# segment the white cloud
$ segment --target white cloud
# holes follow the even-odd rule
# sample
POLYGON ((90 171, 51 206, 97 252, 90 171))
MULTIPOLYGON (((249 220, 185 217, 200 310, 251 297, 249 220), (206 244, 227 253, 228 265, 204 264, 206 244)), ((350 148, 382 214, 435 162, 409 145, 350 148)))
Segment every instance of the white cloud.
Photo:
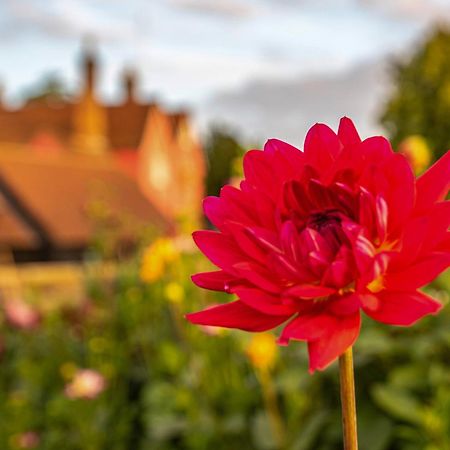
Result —
POLYGON ((398 18, 414 20, 421 22, 445 21, 450 19, 450 4, 449 0, 359 0, 362 5, 372 8, 388 15, 394 16, 398 18))
POLYGON ((388 87, 384 64, 377 61, 369 64, 359 65, 333 76, 324 75, 306 78, 296 78, 282 82, 254 82, 239 90, 218 95, 202 106, 197 117, 203 129, 210 121, 229 124, 249 139, 263 141, 274 136, 300 146, 309 127, 316 122, 324 122, 336 127, 340 117, 345 115, 354 119, 363 137, 378 132, 377 117, 388 87))
POLYGON ((106 9, 100 15, 98 10, 91 3, 72 0, 49 0, 42 2, 35 0, 5 0, 4 6, 9 17, 9 21, 17 36, 21 33, 28 33, 33 30, 47 35, 51 37, 79 37, 89 34, 98 37, 106 41, 112 40, 116 41, 129 38, 132 33, 132 24, 108 13, 106 9))
POLYGON ((405 0, 386 1, 378 0, 150 0, 65 0, 0 0, 0 57, 10 63, 2 68, 1 76, 17 91, 30 84, 44 72, 56 70, 76 82, 76 54, 81 38, 86 34, 97 36, 102 65, 102 94, 112 97, 117 93, 117 76, 124 65, 137 65, 145 93, 157 93, 164 98, 197 104, 218 91, 239 89, 255 80, 276 84, 283 80, 326 74, 330 77, 356 64, 383 56, 406 46, 420 31, 416 21, 385 12, 382 8, 405 0))
POLYGON ((245 18, 255 13, 258 9, 255 4, 252 4, 248 2, 235 0, 172 0, 170 3, 179 8, 198 13, 213 14, 231 18, 245 18))

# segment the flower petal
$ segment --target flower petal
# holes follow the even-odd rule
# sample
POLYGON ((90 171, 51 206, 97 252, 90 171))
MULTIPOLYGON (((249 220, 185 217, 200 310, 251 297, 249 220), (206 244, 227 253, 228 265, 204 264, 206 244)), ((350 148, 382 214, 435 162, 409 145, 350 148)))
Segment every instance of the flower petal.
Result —
POLYGON ((378 237, 380 242, 384 242, 386 238, 387 229, 388 225, 388 208, 387 204, 385 200, 381 195, 377 195, 375 202, 376 215, 376 226, 378 237))
POLYGON ((336 289, 324 286, 307 284, 303 285, 298 285, 288 289, 283 293, 288 296, 292 296, 307 299, 311 299, 321 297, 325 297, 334 294, 336 291, 336 289))
POLYGON ((423 251, 432 250, 443 240, 449 235, 448 230, 450 226, 450 201, 445 201, 434 204, 425 217, 428 219, 428 226, 426 232, 423 237, 423 251))
POLYGON ((446 251, 441 247, 441 243, 449 236, 448 229, 450 225, 450 201, 435 203, 428 211, 426 215, 415 217, 404 226, 401 242, 401 252, 397 252, 393 253, 393 259, 390 268, 394 271, 400 271, 408 265, 412 264, 422 255, 426 255, 433 251, 446 251))
POLYGON ((441 309, 442 305, 436 300, 420 292, 406 292, 382 291, 375 295, 379 299, 378 307, 374 308, 368 308, 363 306, 365 313, 373 319, 386 324, 402 326, 408 326, 413 324, 426 315, 436 313, 441 309))
POLYGON ((330 299, 330 303, 327 307, 330 312, 337 316, 345 316, 353 314, 357 312, 361 306, 361 295, 354 293, 349 293, 351 294, 341 296, 337 296, 334 298, 330 299))
POLYGON ((226 222, 227 229, 231 234, 237 246, 243 254, 244 253, 249 258, 258 262, 264 263, 266 260, 266 251, 262 247, 258 245, 252 237, 246 231, 246 229, 239 224, 231 221, 226 222))
POLYGON ((351 281, 352 276, 351 267, 347 261, 341 260, 335 260, 329 266, 324 273, 322 280, 323 280, 323 284, 332 286, 338 288, 344 287, 346 285, 351 281))
POLYGON ((233 265, 233 269, 240 277, 244 278, 254 285, 262 289, 274 294, 280 293, 282 289, 276 279, 276 274, 269 273, 265 267, 249 261, 246 261, 233 265))
POLYGON ((220 198, 228 217, 233 219, 234 221, 245 224, 255 224, 256 219, 254 216, 253 211, 249 211, 248 204, 250 203, 250 199, 248 193, 242 191, 230 185, 224 185, 220 192, 220 198))
POLYGON ((311 340, 318 339, 328 332, 329 328, 334 328, 337 320, 334 316, 327 314, 303 314, 296 317, 285 326, 277 342, 281 345, 288 345, 290 339, 310 341, 311 340))
POLYGON ((193 238, 196 244, 199 248, 208 258, 215 265, 223 269, 230 268, 235 264, 246 259, 231 239, 223 234, 218 232, 206 230, 198 231, 193 233, 193 238))
POLYGON ((218 197, 214 196, 207 196, 203 201, 203 209, 206 216, 213 225, 219 229, 223 229, 223 222, 227 219, 227 215, 224 209, 224 205, 222 199, 218 197))
POLYGON ((398 232, 399 227, 403 226, 413 211, 415 197, 414 174, 409 163, 404 155, 396 153, 386 160, 381 169, 389 183, 389 188, 385 195, 385 199, 387 203, 389 212, 388 217, 388 232, 393 233, 398 232))
POLYGON ((364 274, 372 264, 376 252, 372 242, 364 236, 362 227, 351 222, 343 222, 342 227, 352 246, 353 252, 355 259, 356 265, 361 274, 364 274))
POLYGON ((336 159, 342 149, 342 145, 334 131, 326 125, 322 124, 316 124, 309 130, 305 139, 304 148, 305 157, 306 161, 321 173, 327 171, 336 159))
POLYGON ((264 151, 274 155, 278 153, 282 155, 287 163, 289 163, 294 170, 298 170, 302 167, 304 155, 302 151, 295 147, 287 143, 277 139, 271 139, 268 140, 264 147, 264 151))
POLYGON ((406 268, 405 270, 392 273, 387 273, 385 277, 385 285, 386 289, 397 290, 401 291, 406 290, 414 290, 427 284, 435 278, 442 272, 450 266, 450 254, 443 252, 433 252, 428 255, 414 264, 406 268))
POLYGON ((387 139, 381 136, 373 136, 375 137, 370 137, 361 142, 360 149, 363 154, 364 158, 367 163, 376 163, 378 164, 393 154, 393 151, 391 145, 387 139))
POLYGON ((271 139, 264 145, 264 152, 270 166, 272 173, 272 179, 278 180, 279 183, 288 179, 295 178, 302 169, 304 164, 304 154, 298 149, 282 141, 275 139, 271 139))
POLYGON ((257 289, 237 287, 233 289, 233 293, 237 295, 241 301, 251 308, 268 315, 287 316, 294 314, 296 310, 293 304, 282 304, 279 296, 273 296, 265 292, 257 289))
POLYGON ((211 272, 205 272, 196 274, 191 277, 192 281, 198 286, 202 288, 217 291, 227 291, 227 283, 234 278, 234 277, 223 271, 213 271, 211 272))
POLYGON ((323 370, 355 343, 360 331, 361 321, 359 310, 356 314, 340 317, 335 319, 334 325, 329 327, 326 334, 322 335, 319 339, 308 342, 309 360, 309 370, 311 374, 316 370, 323 370))
POLYGON ((276 193, 274 188, 279 184, 278 180, 274 180, 274 174, 270 164, 268 155, 264 152, 259 150, 251 150, 245 154, 243 161, 244 172, 246 181, 262 192, 273 198, 276 193))
POLYGON ((352 120, 347 117, 343 117, 340 121, 338 131, 338 136, 340 140, 344 146, 348 146, 360 143, 361 141, 360 137, 358 133, 352 120))
POLYGON ((417 192, 415 210, 418 213, 425 211, 435 202, 443 200, 446 196, 450 187, 450 151, 447 151, 437 162, 422 175, 418 179, 416 183, 417 192))
POLYGON ((233 302, 219 305, 208 308, 202 311, 187 314, 186 317, 191 323, 203 325, 240 329, 246 331, 266 331, 276 327, 287 320, 287 316, 273 316, 264 314, 249 307, 239 300, 233 302))

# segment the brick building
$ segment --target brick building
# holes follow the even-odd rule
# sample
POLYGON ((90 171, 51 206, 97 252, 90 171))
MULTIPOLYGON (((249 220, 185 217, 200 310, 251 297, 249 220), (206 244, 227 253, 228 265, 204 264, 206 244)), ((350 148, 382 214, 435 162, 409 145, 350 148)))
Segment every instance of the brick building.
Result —
POLYGON ((194 226, 200 216, 200 205, 203 194, 204 160, 202 150, 191 126, 189 114, 184 111, 170 112, 155 102, 140 102, 136 95, 136 75, 128 70, 123 76, 124 101, 120 104, 109 105, 99 102, 96 92, 98 65, 93 49, 87 48, 82 55, 81 64, 82 89, 74 99, 45 95, 30 100, 19 109, 12 110, 0 102, 0 250, 10 252, 19 260, 34 260, 69 259, 81 254, 92 238, 96 228, 88 211, 90 204, 98 199, 99 191, 103 192, 103 201, 108 202, 117 215, 130 217, 136 224, 151 225, 163 231, 174 230, 181 221, 187 227, 194 226))

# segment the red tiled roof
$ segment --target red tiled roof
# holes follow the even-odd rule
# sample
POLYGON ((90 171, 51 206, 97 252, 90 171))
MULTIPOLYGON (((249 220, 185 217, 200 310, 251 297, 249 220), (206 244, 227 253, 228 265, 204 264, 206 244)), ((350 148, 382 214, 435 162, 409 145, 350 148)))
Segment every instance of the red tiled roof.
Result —
POLYGON ((8 202, 3 195, 0 195, 0 248, 33 249, 39 247, 40 242, 40 238, 37 232, 18 215, 8 202))
POLYGON ((98 157, 73 154, 52 155, 47 157, 37 156, 30 152, 16 151, 0 153, 0 191, 6 192, 8 200, 12 206, 18 210, 19 214, 5 214, 9 217, 2 220, 9 226, 2 228, 0 214, 0 242, 15 242, 16 238, 24 244, 31 245, 33 240, 30 228, 38 228, 52 244, 61 248, 83 247, 92 239, 95 229, 95 221, 90 213, 91 210, 100 208, 108 211, 108 217, 124 219, 136 226, 150 225, 167 231, 171 226, 142 194, 135 180, 121 171, 112 158, 105 156, 98 157), (11 231, 17 224, 17 230, 14 239, 11 231), (20 212, 24 213, 19 220, 20 212))

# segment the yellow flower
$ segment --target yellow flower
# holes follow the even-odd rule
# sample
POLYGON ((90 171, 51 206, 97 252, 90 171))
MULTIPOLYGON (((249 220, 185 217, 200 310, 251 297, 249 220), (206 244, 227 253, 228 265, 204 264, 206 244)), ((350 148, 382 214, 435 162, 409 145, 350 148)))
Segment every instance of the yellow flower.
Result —
POLYGON ((153 282, 161 278, 165 271, 166 265, 178 259, 179 253, 172 240, 168 238, 159 238, 145 250, 142 259, 140 275, 142 280, 148 282, 153 282))
POLYGON ((403 140, 399 146, 399 151, 405 155, 410 162, 416 174, 423 172, 429 165, 431 161, 431 152, 425 138, 419 135, 413 135, 403 140))
POLYGON ((164 295, 170 302, 178 304, 182 302, 185 298, 185 294, 184 289, 182 285, 176 282, 170 282, 164 286, 164 295))
POLYGON ((256 368, 260 370, 268 370, 274 365, 277 354, 277 346, 273 335, 266 333, 256 334, 252 336, 251 340, 246 349, 246 353, 252 364, 256 368))

